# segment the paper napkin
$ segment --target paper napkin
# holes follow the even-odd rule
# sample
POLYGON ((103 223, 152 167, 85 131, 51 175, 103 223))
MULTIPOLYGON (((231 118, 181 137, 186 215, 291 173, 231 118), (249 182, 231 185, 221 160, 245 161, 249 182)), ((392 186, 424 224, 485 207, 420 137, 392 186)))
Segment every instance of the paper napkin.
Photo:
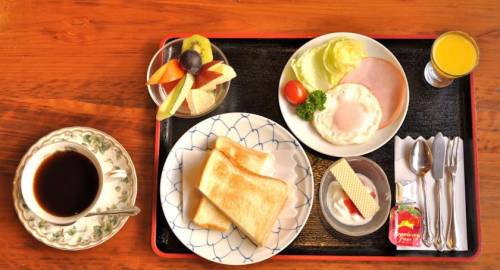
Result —
MULTIPOLYGON (((408 157, 413 145, 416 140, 410 137, 402 139, 396 135, 395 142, 395 182, 412 181, 412 183, 405 186, 403 194, 406 198, 413 200, 422 211, 425 216, 423 202, 423 194, 421 190, 421 183, 417 182, 418 177, 410 170, 409 166, 408 157)), ((460 138, 458 153, 458 164, 455 183, 455 225, 457 233, 457 246, 456 250, 463 251, 468 249, 467 236, 464 171, 463 152, 463 142, 460 138)), ((435 181, 430 170, 425 176, 427 203, 430 218, 429 225, 431 229, 432 235, 436 236, 435 215, 436 204, 435 195, 435 181)), ((451 177, 445 172, 445 176, 441 183, 441 202, 442 230, 443 240, 446 241, 447 229, 449 221, 448 214, 449 196, 447 190, 448 181, 451 181, 451 177)), ((397 247, 398 250, 436 250, 435 246, 427 247, 422 242, 420 247, 397 247)), ((434 136, 426 140, 431 149, 434 136)), ((450 138, 445 137, 446 144, 450 138)))

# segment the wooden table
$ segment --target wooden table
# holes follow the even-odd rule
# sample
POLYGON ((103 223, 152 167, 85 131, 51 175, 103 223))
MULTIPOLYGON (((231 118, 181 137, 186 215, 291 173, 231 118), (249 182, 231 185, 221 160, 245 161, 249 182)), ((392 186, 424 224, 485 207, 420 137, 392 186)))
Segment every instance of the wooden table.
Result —
MULTIPOLYGON (((217 266, 199 259, 174 261, 158 258, 150 248, 151 192, 153 177, 154 104, 150 100, 144 85, 146 68, 150 58, 157 49, 159 39, 168 32, 197 32, 322 33, 340 31, 349 31, 367 34, 435 34, 452 29, 460 29, 476 37, 481 50, 481 62, 476 74, 476 83, 481 203, 481 216, 483 235, 482 255, 477 262, 457 265, 420 263, 411 265, 419 269, 494 269, 499 262, 500 252, 499 214, 500 202, 498 177, 500 166, 500 77, 498 70, 500 55, 500 3, 496 0, 466 1, 366 1, 362 4, 354 4, 349 1, 315 1, 307 4, 302 1, 276 1, 272 4, 255 1, 170 1, 146 3, 130 3, 126 1, 44 1, 39 3, 5 0, 0 2, 0 143, 0 269, 89 268, 186 268, 209 269, 217 266), (14 211, 11 193, 15 169, 25 151, 40 137, 55 129, 76 125, 96 127, 110 134, 123 144, 134 160, 139 179, 137 203, 143 210, 142 215, 130 219, 121 232, 105 244, 90 250, 78 252, 63 252, 44 246, 29 235, 20 224, 14 211)), ((410 265, 403 263, 293 262, 271 260, 254 266, 266 269, 362 269, 399 269, 410 265)))

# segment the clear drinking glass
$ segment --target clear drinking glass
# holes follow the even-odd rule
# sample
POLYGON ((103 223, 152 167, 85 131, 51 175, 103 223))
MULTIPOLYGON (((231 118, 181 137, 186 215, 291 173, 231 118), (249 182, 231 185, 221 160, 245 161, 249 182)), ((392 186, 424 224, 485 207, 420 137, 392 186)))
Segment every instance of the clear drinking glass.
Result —
POLYGON ((437 88, 443 88, 451 84, 454 79, 465 76, 474 70, 479 61, 479 49, 474 39, 466 33, 459 31, 449 31, 439 36, 434 42, 431 51, 430 60, 425 67, 424 74, 425 80, 431 85, 437 88))

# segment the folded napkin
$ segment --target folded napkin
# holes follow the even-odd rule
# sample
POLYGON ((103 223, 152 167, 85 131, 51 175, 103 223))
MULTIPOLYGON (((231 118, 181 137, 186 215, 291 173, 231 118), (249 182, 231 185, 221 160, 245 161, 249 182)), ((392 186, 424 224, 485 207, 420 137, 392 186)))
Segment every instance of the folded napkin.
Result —
MULTIPOLYGON (((405 185, 401 195, 417 203, 417 205, 422 211, 424 215, 423 194, 421 190, 421 184, 417 181, 418 177, 410 170, 408 163, 408 157, 413 145, 416 140, 410 137, 402 139, 396 135, 395 142, 395 181, 400 183, 410 181, 412 183, 405 185)), ((467 236, 464 171, 463 150, 463 142, 460 138, 458 153, 458 163, 455 184, 455 225, 457 233, 457 246, 456 250, 463 251, 468 249, 467 236)), ((436 236, 435 217, 436 202, 435 199, 435 186, 436 182, 433 177, 430 170, 425 176, 427 203, 430 219, 428 223, 431 229, 432 235, 436 236)), ((448 181, 451 181, 451 177, 445 172, 445 176, 441 183, 441 202, 442 230, 443 240, 446 241, 447 229, 449 221, 448 218, 448 207, 450 199, 447 190, 448 181)), ((398 246, 397 250, 436 250, 435 246, 426 247, 422 242, 420 247, 404 247, 398 246)), ((434 136, 426 140, 431 150, 434 136)), ((446 144, 450 138, 445 137, 446 144)))
POLYGON ((286 225, 283 219, 293 219, 294 222, 297 215, 296 205, 297 203, 297 198, 296 194, 297 190, 295 183, 297 176, 295 169, 297 163, 294 158, 295 149, 280 149, 282 150, 277 150, 271 153, 272 155, 272 162, 268 163, 270 165, 264 168, 262 174, 266 176, 271 177, 285 181, 288 185, 290 192, 289 196, 278 217, 282 221, 281 225, 286 225))
MULTIPOLYGON (((271 177, 283 180, 287 183, 291 191, 289 195, 288 199, 278 217, 282 225, 286 225, 289 222, 295 221, 297 213, 295 206, 297 202, 297 189, 295 183, 297 176, 294 168, 296 167, 296 162, 293 156, 295 150, 291 149, 283 149, 272 152, 272 161, 263 170, 262 174, 271 177)), ((187 224, 190 222, 189 217, 192 210, 188 209, 190 200, 198 196, 202 196, 190 180, 200 176, 203 169, 203 161, 206 155, 206 151, 189 151, 187 150, 182 153, 182 208, 183 218, 187 224)))

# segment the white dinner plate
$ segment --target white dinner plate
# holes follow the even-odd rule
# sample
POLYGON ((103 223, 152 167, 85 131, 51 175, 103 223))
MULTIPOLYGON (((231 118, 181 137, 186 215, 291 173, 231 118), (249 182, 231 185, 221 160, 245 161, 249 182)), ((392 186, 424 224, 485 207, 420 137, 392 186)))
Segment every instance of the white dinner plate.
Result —
POLYGON ((247 113, 228 113, 211 117, 195 125, 184 134, 179 139, 170 151, 163 168, 160 183, 160 194, 162 209, 168 224, 178 239, 191 251, 208 260, 222 264, 235 265, 242 265, 256 263, 272 257, 284 249, 297 237, 307 220, 313 204, 314 188, 312 169, 305 152, 296 139, 283 127, 271 120, 261 116, 247 113), (286 149, 292 149, 296 163, 295 170, 296 178, 294 182, 296 189, 296 217, 282 222, 280 217, 274 225, 267 244, 262 247, 257 247, 232 224, 230 231, 223 233, 213 230, 204 229, 183 218, 182 209, 182 155, 187 151, 201 151, 208 150, 216 136, 226 136, 250 148, 263 151, 270 151, 286 149))
POLYGON ((401 126, 405 118, 408 109, 409 101, 409 89, 406 75, 401 65, 395 56, 384 46, 377 41, 361 34, 342 32, 328 34, 312 39, 297 50, 288 61, 284 68, 279 82, 278 95, 280 109, 286 123, 290 129, 299 140, 316 151, 330 156, 343 157, 357 156, 366 154, 376 150, 389 141, 397 132, 401 126), (396 68, 400 70, 404 78, 404 84, 406 93, 403 110, 399 116, 393 123, 382 129, 377 130, 373 136, 366 142, 362 144, 344 145, 335 145, 322 138, 317 132, 311 123, 303 120, 298 117, 295 111, 295 107, 288 102, 282 93, 282 90, 287 82, 296 78, 291 67, 291 60, 295 58, 308 49, 319 45, 331 40, 340 37, 344 37, 359 41, 362 43, 368 56, 381 58, 393 64, 396 68))

